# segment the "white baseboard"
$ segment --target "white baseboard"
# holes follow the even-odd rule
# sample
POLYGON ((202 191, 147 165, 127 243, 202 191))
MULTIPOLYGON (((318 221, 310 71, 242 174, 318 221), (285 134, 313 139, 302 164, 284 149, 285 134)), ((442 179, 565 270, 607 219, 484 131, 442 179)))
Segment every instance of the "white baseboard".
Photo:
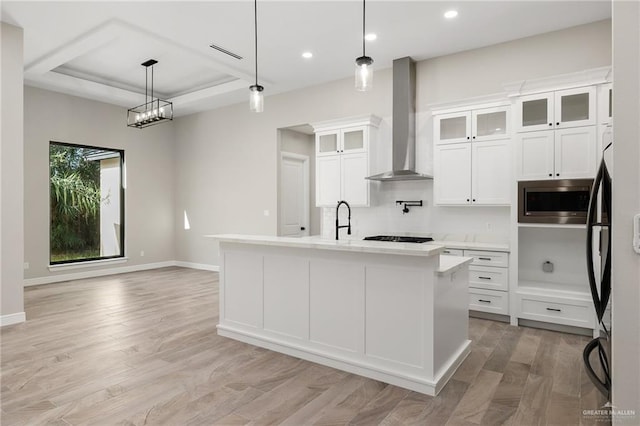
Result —
POLYGON ((180 261, 176 261, 175 266, 183 267, 187 268, 203 270, 218 272, 220 271, 220 267, 217 265, 213 265, 196 263, 180 261))
POLYGON ((27 279, 22 282, 25 287, 46 284, 96 277, 147 270, 174 266, 218 272, 220 268, 216 265, 212 265, 178 261, 169 261, 113 268, 98 270, 84 271, 80 272, 27 279))
POLYGON ((161 262, 112 268, 107 269, 86 271, 73 273, 56 275, 27 279, 23 282, 25 287, 59 282, 104 276, 116 274, 134 272, 173 266, 177 266, 175 261, 164 261, 166 262, 161 262))
POLYGON ((26 317, 25 312, 21 312, 17 313, 5 315, 0 316, 0 327, 15 324, 21 323, 26 321, 26 317))

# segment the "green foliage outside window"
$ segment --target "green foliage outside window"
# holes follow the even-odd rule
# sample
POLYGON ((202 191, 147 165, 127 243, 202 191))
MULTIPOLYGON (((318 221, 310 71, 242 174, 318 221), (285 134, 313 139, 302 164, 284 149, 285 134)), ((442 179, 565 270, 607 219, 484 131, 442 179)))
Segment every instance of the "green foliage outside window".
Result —
POLYGON ((94 258, 100 256, 100 205, 101 201, 100 186, 100 162, 87 159, 87 154, 91 149, 56 144, 52 143, 50 149, 50 250, 52 262, 74 259, 94 258))

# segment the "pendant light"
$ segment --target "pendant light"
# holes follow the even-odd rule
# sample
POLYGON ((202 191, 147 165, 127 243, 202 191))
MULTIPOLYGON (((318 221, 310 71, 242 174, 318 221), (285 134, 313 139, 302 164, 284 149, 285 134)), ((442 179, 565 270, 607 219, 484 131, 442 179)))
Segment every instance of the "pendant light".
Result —
POLYGON ((258 84, 258 51, 257 22, 257 0, 254 0, 254 25, 255 47, 255 84, 249 87, 250 91, 250 97, 249 101, 250 105, 250 111, 258 113, 263 112, 264 106, 264 102, 263 93, 264 87, 258 84))
POLYGON ((355 84, 356 90, 361 91, 367 91, 371 89, 373 80, 373 71, 372 66, 374 60, 370 57, 366 56, 365 49, 365 14, 366 6, 365 4, 366 0, 363 0, 363 23, 362 27, 363 31, 362 35, 363 55, 356 59, 355 84))

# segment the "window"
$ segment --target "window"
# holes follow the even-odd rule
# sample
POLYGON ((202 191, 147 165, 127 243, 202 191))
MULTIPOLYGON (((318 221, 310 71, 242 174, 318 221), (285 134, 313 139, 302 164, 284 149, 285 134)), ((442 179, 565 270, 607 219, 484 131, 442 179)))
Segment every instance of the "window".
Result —
POLYGON ((58 264, 124 257, 124 188, 123 183, 124 151, 120 150, 69 144, 51 141, 49 149, 50 206, 50 264, 58 264))

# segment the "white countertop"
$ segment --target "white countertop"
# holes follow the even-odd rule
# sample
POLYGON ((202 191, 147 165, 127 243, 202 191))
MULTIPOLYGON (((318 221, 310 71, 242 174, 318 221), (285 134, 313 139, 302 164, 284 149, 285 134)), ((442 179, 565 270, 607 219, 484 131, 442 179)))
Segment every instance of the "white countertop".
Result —
POLYGON ((446 248, 443 245, 431 243, 425 243, 421 244, 411 243, 386 242, 378 241, 367 241, 357 238, 335 240, 323 238, 317 236, 296 238, 294 237, 286 237, 255 235, 229 234, 222 234, 218 235, 205 235, 205 237, 215 239, 222 242, 228 242, 261 245, 267 245, 284 247, 303 248, 359 252, 419 256, 431 256, 439 254, 446 248))
POLYGON ((438 275, 441 276, 447 275, 455 272, 460 269, 465 265, 470 264, 474 258, 470 257, 455 256, 441 255, 440 258, 439 268, 437 270, 438 275))

